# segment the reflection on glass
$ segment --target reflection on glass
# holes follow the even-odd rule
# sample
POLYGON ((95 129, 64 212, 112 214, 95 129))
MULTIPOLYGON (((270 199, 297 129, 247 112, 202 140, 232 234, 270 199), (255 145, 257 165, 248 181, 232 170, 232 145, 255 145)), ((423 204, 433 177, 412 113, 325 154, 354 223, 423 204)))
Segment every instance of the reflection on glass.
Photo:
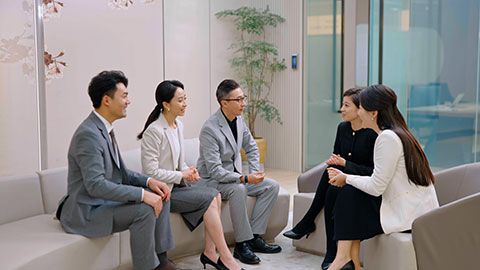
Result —
POLYGON ((305 145, 305 168, 311 168, 322 162, 330 156, 333 150, 333 146, 336 127, 341 118, 337 112, 337 108, 340 103, 341 57, 341 27, 342 1, 320 0, 307 0, 305 3, 305 29, 306 33, 305 70, 305 145))
MULTIPOLYGON (((384 44, 383 53, 383 83, 395 89, 399 97, 398 105, 406 116, 410 128, 421 144, 433 169, 437 170, 477 161, 479 149, 477 145, 478 91, 477 87, 478 73, 479 2, 475 0, 456 1, 442 0, 423 1, 419 0, 396 0, 394 1, 385 1, 384 44)), ((376 14, 370 15, 375 19, 376 14)))

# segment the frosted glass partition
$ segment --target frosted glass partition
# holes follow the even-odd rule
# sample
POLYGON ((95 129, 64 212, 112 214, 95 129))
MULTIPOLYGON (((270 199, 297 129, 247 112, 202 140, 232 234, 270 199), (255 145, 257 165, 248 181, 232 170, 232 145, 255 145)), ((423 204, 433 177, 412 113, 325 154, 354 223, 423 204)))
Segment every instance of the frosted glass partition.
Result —
POLYGON ((341 119, 340 114, 337 112, 341 93, 340 89, 341 47, 341 1, 321 0, 306 0, 305 5, 305 100, 305 168, 311 168, 322 162, 331 155, 337 125, 341 119))
MULTIPOLYGON (((479 35, 479 2, 475 0, 454 1, 448 0, 396 0, 392 1, 384 1, 383 48, 383 84, 391 86, 399 96, 398 104, 407 120, 409 126, 419 141, 426 153, 432 168, 436 170, 478 161, 479 156, 478 137, 478 127, 479 35)), ((370 21, 379 24, 377 20, 379 9, 371 8, 370 21)), ((370 60, 370 78, 374 77, 376 63, 371 55, 370 60)), ((376 34, 375 25, 370 27, 372 36, 376 34)), ((370 5, 377 6, 379 0, 372 0, 370 5)), ((377 53, 376 49, 369 52, 377 53)))
POLYGON ((2 0, 0 4, 0 130, 0 176, 19 175, 33 172, 39 169, 39 152, 37 116, 35 54, 34 28, 34 1, 2 0))

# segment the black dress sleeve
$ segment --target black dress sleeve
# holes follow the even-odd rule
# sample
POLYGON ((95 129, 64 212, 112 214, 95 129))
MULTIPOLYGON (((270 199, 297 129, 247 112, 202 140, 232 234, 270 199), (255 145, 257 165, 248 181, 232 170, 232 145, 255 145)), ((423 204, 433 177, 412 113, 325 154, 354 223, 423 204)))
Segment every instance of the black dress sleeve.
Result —
POLYGON ((335 139, 333 153, 336 154, 341 154, 341 147, 342 129, 342 123, 344 122, 341 122, 337 127, 336 137, 335 139))
POLYGON ((344 173, 349 174, 364 176, 369 176, 373 174, 373 170, 374 168, 373 164, 369 165, 360 165, 353 162, 347 160, 346 163, 345 170, 344 168, 344 173))
POLYGON ((359 140, 355 142, 358 147, 355 154, 362 156, 362 164, 347 160, 344 172, 348 174, 351 174, 365 176, 369 176, 373 174, 374 165, 373 158, 374 147, 377 136, 377 133, 372 130, 368 129, 369 130, 365 130, 366 135, 359 140))

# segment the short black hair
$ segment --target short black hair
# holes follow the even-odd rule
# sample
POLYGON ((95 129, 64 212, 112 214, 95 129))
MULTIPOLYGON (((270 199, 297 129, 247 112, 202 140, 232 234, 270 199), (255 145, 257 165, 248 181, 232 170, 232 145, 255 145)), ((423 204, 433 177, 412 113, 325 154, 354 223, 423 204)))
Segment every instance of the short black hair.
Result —
POLYGON ((235 81, 231 79, 225 79, 218 85, 216 93, 217 100, 220 105, 221 105, 221 100, 222 100, 229 95, 230 92, 240 87, 240 85, 235 81))
POLYGON ((351 89, 346 90, 343 95, 344 97, 349 96, 352 100, 354 104, 358 109, 360 105, 360 92, 364 89, 362 88, 349 88, 351 89))
POLYGON ((98 108, 100 107, 103 96, 107 95, 113 99, 115 93, 117 89, 117 83, 123 83, 127 88, 128 84, 128 79, 122 71, 118 71, 112 70, 114 71, 103 71, 91 79, 88 88, 88 93, 91 99, 94 108, 98 108))

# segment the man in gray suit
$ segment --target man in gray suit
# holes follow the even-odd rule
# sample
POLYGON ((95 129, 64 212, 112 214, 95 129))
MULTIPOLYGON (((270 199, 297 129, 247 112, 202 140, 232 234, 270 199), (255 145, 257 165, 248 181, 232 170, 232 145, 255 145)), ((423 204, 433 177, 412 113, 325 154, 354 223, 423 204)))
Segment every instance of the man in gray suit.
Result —
POLYGON ((104 237, 114 233, 129 229, 131 234, 130 241, 134 269, 177 269, 173 262, 169 261, 166 255, 166 251, 174 247, 173 238, 170 225, 169 201, 170 191, 165 183, 129 170, 125 167, 116 142, 112 125, 115 120, 126 117, 126 108, 130 103, 127 90, 128 80, 121 71, 103 71, 92 79, 88 88, 88 93, 95 109, 81 124, 74 133, 68 152, 68 189, 67 194, 60 202, 57 216, 66 232, 91 237, 104 237))
POLYGON ((245 105, 246 97, 238 84, 232 80, 223 80, 217 88, 216 96, 221 108, 206 121, 201 130, 199 138, 200 142, 200 154, 197 166, 201 178, 199 182, 218 189, 221 193, 222 199, 229 200, 230 211, 234 230, 236 244, 233 255, 243 263, 252 264, 260 263, 260 259, 253 252, 276 253, 281 251, 281 246, 268 244, 259 236, 265 233, 271 211, 278 195, 279 185, 274 179, 264 178, 264 173, 259 170, 259 155, 258 148, 242 116, 245 105), (248 161, 250 174, 242 175, 240 150, 242 147, 245 151, 248 161), (250 220, 247 213, 247 196, 256 196, 256 202, 250 220))

